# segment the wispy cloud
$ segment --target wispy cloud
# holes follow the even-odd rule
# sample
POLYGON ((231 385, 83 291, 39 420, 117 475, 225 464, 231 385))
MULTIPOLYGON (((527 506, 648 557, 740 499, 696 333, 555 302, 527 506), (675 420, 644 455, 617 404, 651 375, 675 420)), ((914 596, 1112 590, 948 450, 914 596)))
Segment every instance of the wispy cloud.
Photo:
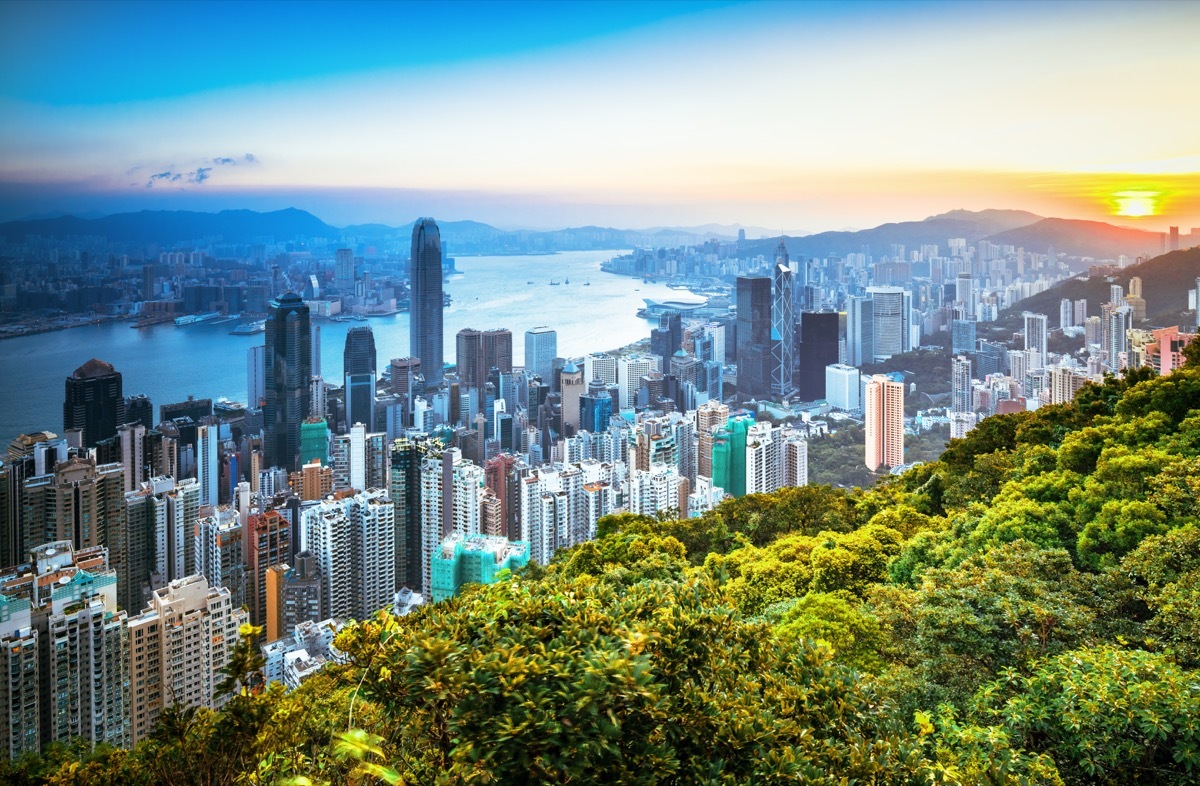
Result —
POLYGON ((150 176, 146 183, 145 187, 148 189, 152 188, 157 184, 177 182, 183 178, 181 174, 170 171, 164 171, 150 176))
POLYGON ((211 163, 220 166, 234 166, 250 164, 257 164, 259 161, 257 157, 250 153, 247 153, 242 156, 237 158, 231 157, 218 157, 211 159, 211 163))
MULTIPOLYGON (((209 180, 215 167, 259 164, 259 159, 251 153, 247 153, 238 158, 224 156, 208 159, 203 163, 208 163, 212 166, 197 166, 194 170, 183 172, 175 171, 174 167, 150 176, 145 184, 145 188, 150 189, 160 185, 180 182, 186 180, 187 184, 201 185, 209 180)), ((126 174, 132 174, 142 167, 136 165, 126 174)))

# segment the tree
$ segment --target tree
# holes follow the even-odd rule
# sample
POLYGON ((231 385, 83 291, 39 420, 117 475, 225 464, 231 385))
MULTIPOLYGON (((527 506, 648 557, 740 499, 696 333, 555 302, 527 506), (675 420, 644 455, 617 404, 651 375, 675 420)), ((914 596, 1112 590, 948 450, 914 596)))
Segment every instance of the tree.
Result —
POLYGON ((363 694, 401 724, 393 741, 406 741, 405 756, 389 763, 407 783, 708 783, 782 781, 828 784, 886 778, 890 784, 924 783, 919 745, 882 713, 870 689, 818 647, 782 644, 763 625, 747 624, 725 604, 719 587, 700 576, 678 584, 644 582, 619 591, 585 577, 567 583, 508 581, 435 605, 414 621, 382 615, 372 624, 349 627, 336 643, 365 672, 363 694))
POLYGON ((1194 677, 1158 654, 1106 646, 1063 653, 1044 662, 1028 677, 1012 669, 982 690, 974 702, 976 716, 983 722, 999 722, 1018 746, 1052 754, 1065 781, 1070 784, 1192 784, 1200 773, 1200 694, 1194 688, 1194 677))

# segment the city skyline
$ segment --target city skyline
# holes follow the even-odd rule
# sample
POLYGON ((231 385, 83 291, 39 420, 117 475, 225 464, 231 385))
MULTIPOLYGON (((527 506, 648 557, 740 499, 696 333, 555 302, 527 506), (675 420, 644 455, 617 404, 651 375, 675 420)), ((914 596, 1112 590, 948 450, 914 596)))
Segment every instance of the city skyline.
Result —
POLYGON ((1104 220, 1156 231, 1200 224, 1200 152, 1192 134, 1200 113, 1180 89, 1200 65, 1190 41, 1200 9, 1185 3, 936 4, 866 3, 573 4, 569 6, 405 4, 303 5, 284 15, 272 4, 241 5, 236 23, 204 4, 9 5, 0 105, 9 121, 0 135, 0 219, 57 211, 110 213, 130 209, 309 208, 342 225, 420 214, 537 228, 597 223, 629 227, 720 222, 816 231, 917 218, 955 208, 1021 208, 1047 215, 1104 220), (199 43, 161 69, 143 67, 144 54, 176 31, 199 43), (416 24, 425 33, 395 47, 394 39, 416 24), (51 34, 61 46, 39 46, 51 34))

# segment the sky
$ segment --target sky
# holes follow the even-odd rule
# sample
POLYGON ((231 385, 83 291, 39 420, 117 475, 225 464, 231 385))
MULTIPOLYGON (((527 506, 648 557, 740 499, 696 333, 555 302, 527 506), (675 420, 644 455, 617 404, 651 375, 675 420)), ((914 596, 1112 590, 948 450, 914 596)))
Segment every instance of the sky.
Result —
POLYGON ((236 3, 5 2, 0 10, 0 220, 68 212, 89 215, 144 209, 303 208, 334 224, 403 223, 418 215, 542 229, 593 224, 634 228, 741 223, 799 233, 917 219, 954 209, 1011 208, 1164 231, 1168 225, 1200 228, 1200 2, 896 2, 236 3))

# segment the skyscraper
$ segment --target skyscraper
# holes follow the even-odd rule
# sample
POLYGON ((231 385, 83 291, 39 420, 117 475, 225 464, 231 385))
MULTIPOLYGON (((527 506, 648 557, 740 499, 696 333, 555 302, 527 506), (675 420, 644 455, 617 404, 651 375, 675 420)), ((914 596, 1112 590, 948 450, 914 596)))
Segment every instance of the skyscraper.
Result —
POLYGON ((651 352, 659 357, 663 368, 668 368, 671 359, 682 346, 682 315, 676 311, 669 311, 659 316, 659 326, 651 331, 651 352))
POLYGON ((744 401, 769 395, 771 379, 772 289, 772 279, 765 277, 743 277, 738 277, 736 290, 737 312, 736 343, 737 347, 737 384, 739 401, 744 401))
POLYGON ((552 328, 545 326, 531 328, 525 332, 525 356, 524 363, 525 369, 541 377, 543 383, 547 385, 553 385, 553 361, 557 354, 557 333, 552 328))
POLYGON ((875 375, 866 383, 864 407, 865 443, 865 464, 872 472, 876 472, 880 466, 895 467, 903 464, 904 458, 904 383, 891 381, 886 375, 875 375))
POLYGON ((109 363, 93 358, 78 368, 66 379, 63 412, 63 430, 82 429, 84 447, 94 447, 102 440, 115 436, 117 428, 125 422, 125 403, 122 392, 122 376, 109 363))
POLYGON ((434 388, 441 384, 443 376, 443 323, 442 252, 439 228, 433 218, 419 218, 413 228, 410 264, 410 356, 420 359, 427 387, 434 388))
POLYGON ((827 398, 826 385, 826 367, 837 363, 839 355, 839 315, 835 312, 803 312, 800 317, 801 327, 801 339, 797 354, 796 393, 799 398, 806 401, 813 401, 827 398))
POLYGON ((347 334, 344 347, 343 364, 346 417, 346 428, 356 423, 372 424, 375 392, 376 368, 377 355, 373 333, 369 326, 351 328, 347 334))
POLYGON ((1025 311, 1023 315, 1025 334, 1025 349, 1038 351, 1038 368, 1043 367, 1047 361, 1047 316, 1042 314, 1035 314, 1025 311))
POLYGON ((775 265, 773 281, 771 319, 771 391, 774 396, 782 398, 790 395, 793 391, 793 375, 795 368, 794 340, 795 336, 795 318, 793 305, 792 272, 787 265, 786 251, 781 241, 782 261, 775 265))
POLYGON ((265 402, 263 415, 265 424, 264 451, 266 464, 292 470, 299 469, 300 425, 309 416, 312 344, 309 308, 296 293, 288 292, 271 301, 269 316, 266 321, 265 402))
POLYGON ((354 294, 355 268, 352 249, 346 249, 336 249, 335 254, 335 275, 334 284, 340 294, 349 295, 354 294))
POLYGON ((874 317, 873 302, 870 297, 850 296, 847 300, 847 316, 846 337, 847 365, 858 366, 874 362, 874 317))
POLYGON ((973 411, 972 400, 972 386, 971 359, 961 355, 952 360, 952 411, 958 413, 968 413, 973 411))
MULTIPOLYGON (((910 324, 911 318, 910 311, 911 295, 901 287, 889 286, 867 287, 873 306, 873 349, 875 361, 885 360, 895 355, 908 351, 911 347, 910 324)), ((863 362, 871 362, 871 359, 864 358, 863 362)))

